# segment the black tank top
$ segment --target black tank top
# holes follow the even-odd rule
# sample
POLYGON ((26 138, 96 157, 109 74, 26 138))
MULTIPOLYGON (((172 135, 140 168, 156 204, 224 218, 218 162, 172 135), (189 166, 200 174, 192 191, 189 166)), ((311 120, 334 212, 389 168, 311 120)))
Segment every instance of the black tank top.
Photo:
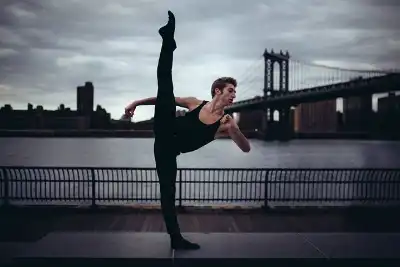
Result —
POLYGON ((220 125, 220 120, 219 120, 212 124, 205 124, 199 120, 199 113, 202 108, 208 101, 203 101, 197 108, 187 113, 183 116, 177 118, 177 129, 176 133, 177 141, 179 148, 179 153, 185 153, 193 151, 198 149, 213 141, 215 139, 215 135, 220 125))

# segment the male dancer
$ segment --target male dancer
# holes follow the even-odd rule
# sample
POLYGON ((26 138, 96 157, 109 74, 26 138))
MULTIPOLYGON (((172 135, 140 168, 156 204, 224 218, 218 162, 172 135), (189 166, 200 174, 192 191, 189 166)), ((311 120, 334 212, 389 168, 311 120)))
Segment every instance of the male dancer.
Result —
POLYGON ((163 40, 157 69, 158 88, 157 97, 135 101, 126 107, 124 116, 131 117, 137 106, 155 104, 154 127, 155 140, 154 151, 157 172, 160 184, 161 206, 167 230, 171 240, 171 248, 176 249, 199 249, 199 245, 188 241, 182 237, 177 219, 175 207, 175 187, 177 168, 176 158, 179 154, 197 150, 217 138, 224 136, 230 136, 243 152, 250 152, 250 146, 248 141, 241 132, 232 117, 224 114, 224 108, 233 102, 235 96, 236 80, 229 77, 223 77, 216 80, 212 86, 213 101, 201 101, 193 97, 182 98, 174 97, 172 77, 173 52, 177 47, 174 37, 175 27, 175 18, 172 12, 168 11, 169 17, 168 23, 158 30, 163 40), (176 105, 188 108, 189 112, 183 117, 176 117, 176 105))

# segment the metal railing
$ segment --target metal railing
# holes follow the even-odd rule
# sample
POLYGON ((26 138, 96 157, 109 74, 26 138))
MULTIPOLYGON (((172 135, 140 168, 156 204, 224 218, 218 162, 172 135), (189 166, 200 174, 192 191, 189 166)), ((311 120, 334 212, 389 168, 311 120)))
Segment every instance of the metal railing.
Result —
MULTIPOLYGON (((177 173, 176 186, 176 202, 177 206, 194 205, 214 205, 287 206, 335 206, 358 205, 400 205, 400 169, 279 169, 275 168, 267 169, 236 169, 180 168, 177 173)), ((159 204, 160 198, 158 179, 155 168, 103 168, 81 167, 28 167, 14 166, 12 167, 0 167, 0 198, 3 205, 16 205, 21 204, 60 205, 134 205, 159 204)))

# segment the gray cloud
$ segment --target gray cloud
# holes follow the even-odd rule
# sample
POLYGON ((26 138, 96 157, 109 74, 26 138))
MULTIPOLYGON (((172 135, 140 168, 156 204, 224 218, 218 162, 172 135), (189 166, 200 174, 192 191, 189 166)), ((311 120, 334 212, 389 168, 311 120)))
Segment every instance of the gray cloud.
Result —
MULTIPOLYGON (((261 93, 263 68, 262 55, 265 48, 279 50, 289 50, 293 58, 302 62, 327 64, 350 68, 399 68, 400 42, 399 19, 400 4, 394 0, 377 1, 371 0, 303 1, 285 0, 277 1, 255 0, 246 2, 238 0, 203 1, 197 0, 178 1, 132 0, 109 1, 103 0, 73 0, 69 1, 47 0, 40 1, 28 0, 5 0, 0 6, 0 104, 10 103, 17 108, 25 108, 28 102, 51 109, 62 103, 76 109, 76 87, 87 81, 93 81, 95 88, 95 104, 100 104, 112 113, 113 118, 118 118, 125 106, 134 99, 156 95, 156 68, 161 42, 156 30, 167 21, 167 9, 173 10, 177 19, 176 38, 179 46, 175 53, 174 78, 176 96, 194 95, 200 98, 209 99, 209 88, 212 81, 219 76, 231 75, 239 78, 238 100, 261 93)), ((303 70, 314 73, 312 79, 317 80, 329 75, 326 69, 301 65, 303 70), (315 77, 316 73, 321 73, 321 77, 315 77)), ((151 118, 154 108, 147 106, 138 108, 136 120, 151 118)), ((306 76, 297 75, 305 81, 306 76)))

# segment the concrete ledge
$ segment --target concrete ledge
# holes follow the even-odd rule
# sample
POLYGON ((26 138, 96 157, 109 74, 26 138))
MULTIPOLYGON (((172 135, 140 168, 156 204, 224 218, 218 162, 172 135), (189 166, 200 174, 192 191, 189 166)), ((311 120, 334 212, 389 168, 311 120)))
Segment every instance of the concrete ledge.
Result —
POLYGON ((0 266, 6 266, 11 264, 12 262, 13 257, 26 250, 29 245, 29 243, 25 242, 0 242, 0 266))
MULTIPOLYGON (((385 213, 400 213, 400 205, 386 206, 294 206, 296 207, 286 206, 268 207, 231 205, 213 205, 211 206, 189 206, 177 207, 178 213, 227 213, 231 212, 236 213, 247 213, 290 214, 302 214, 313 213, 317 214, 324 213, 347 213, 351 214, 358 213, 368 213, 372 212, 385 213)), ((136 213, 140 212, 157 213, 161 212, 160 205, 155 204, 153 205, 100 205, 95 207, 80 205, 20 205, 0 206, 0 213, 5 212, 17 212, 21 211, 26 212, 48 212, 60 212, 64 213, 69 212, 101 212, 136 213)))
POLYGON ((164 233, 156 233, 108 232, 104 233, 86 232, 57 232, 49 234, 40 240, 33 243, 23 251, 15 256, 14 261, 17 265, 31 266, 36 265, 42 266, 89 265, 101 266, 105 264, 144 266, 188 266, 187 264, 198 266, 213 264, 229 264, 229 266, 242 266, 247 263, 252 266, 271 265, 280 265, 288 263, 305 263, 308 265, 339 266, 349 259, 351 264, 367 262, 369 267, 373 260, 380 266, 385 266, 390 263, 400 264, 400 256, 398 252, 400 247, 400 233, 373 234, 365 233, 337 233, 331 234, 301 233, 209 233, 183 233, 187 238, 201 245, 201 249, 194 251, 174 251, 170 249, 168 236, 164 233), (386 262, 382 265, 382 261, 386 262))
POLYGON ((70 267, 85 266, 97 266, 95 267, 105 266, 150 267, 186 267, 191 266, 200 267, 222 266, 237 267, 249 266, 253 267, 278 266, 276 267, 289 266, 309 266, 328 267, 333 266, 337 267, 350 266, 366 266, 370 267, 374 266, 379 267, 398 267, 400 263, 398 260, 385 260, 381 259, 377 260, 351 259, 352 260, 338 259, 333 260, 317 259, 197 259, 161 260, 148 259, 144 260, 116 259, 63 259, 53 260, 45 259, 47 260, 25 261, 20 261, 11 263, 7 265, 2 265, 5 267, 18 267, 16 266, 33 267, 37 266, 46 267, 62 267, 66 266, 70 267))

